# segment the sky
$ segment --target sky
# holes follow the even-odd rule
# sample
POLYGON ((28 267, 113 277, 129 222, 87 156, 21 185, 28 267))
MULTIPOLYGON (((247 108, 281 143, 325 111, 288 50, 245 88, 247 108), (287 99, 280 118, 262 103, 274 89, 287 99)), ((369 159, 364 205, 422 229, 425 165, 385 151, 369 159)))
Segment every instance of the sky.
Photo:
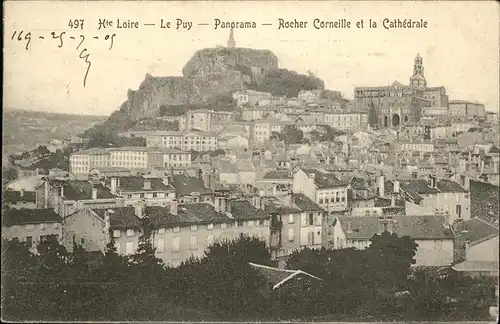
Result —
POLYGON ((4 107, 64 113, 99 115, 109 115, 127 99, 127 89, 136 90, 149 72, 153 76, 181 76, 183 67, 196 50, 226 44, 230 29, 214 29, 214 19, 225 21, 255 21, 256 29, 235 29, 234 34, 237 47, 268 49, 278 55, 280 67, 303 73, 310 71, 325 81, 325 88, 341 91, 346 98, 352 98, 354 86, 386 86, 396 80, 407 85, 413 70, 413 60, 418 52, 422 57, 428 86, 445 86, 451 100, 466 100, 482 102, 489 111, 499 111, 499 5, 495 1, 473 2, 408 2, 361 2, 341 1, 273 2, 269 1, 233 2, 122 2, 94 1, 84 2, 6 1, 4 5, 5 20, 4 67, 4 107), (381 25, 384 18, 426 20, 428 29, 384 29, 381 25), (314 29, 311 22, 316 18, 327 21, 346 19, 352 23, 349 29, 314 29), (160 29, 160 20, 169 21, 174 25, 177 18, 194 23, 190 30, 160 29), (278 18, 288 20, 309 21, 306 29, 278 29, 278 18), (136 21, 140 24, 138 29, 116 29, 117 19, 136 21), (113 21, 114 26, 98 30, 98 18, 113 21), (69 20, 83 19, 83 30, 70 28, 69 20), (51 32, 58 36, 62 31, 64 43, 59 49, 59 39, 52 39, 51 32), (91 64, 84 88, 83 81, 87 67, 85 53, 91 64), (114 34, 113 47, 109 50, 110 42, 103 37, 114 34), (31 31, 31 40, 27 51, 25 35, 31 31), (377 28, 368 28, 368 19, 377 22, 377 28), (364 20, 364 28, 356 28, 356 21, 364 20), (81 34, 86 38, 77 50, 81 34), (21 41, 16 39, 22 30, 21 41), (153 22, 157 26, 143 26, 153 22), (209 26, 198 26, 206 22, 209 26))

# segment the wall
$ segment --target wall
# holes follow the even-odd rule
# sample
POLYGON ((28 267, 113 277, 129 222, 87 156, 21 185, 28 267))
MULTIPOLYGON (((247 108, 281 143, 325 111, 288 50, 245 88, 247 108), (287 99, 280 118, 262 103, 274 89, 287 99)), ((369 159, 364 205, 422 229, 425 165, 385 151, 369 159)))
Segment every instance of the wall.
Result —
POLYGON ((485 241, 469 247, 466 252, 466 261, 490 261, 499 260, 499 236, 495 237, 485 241))
POLYGON ((76 213, 65 218, 63 222, 64 228, 62 232, 63 238, 62 243, 70 253, 73 249, 73 236, 76 243, 80 244, 87 251, 105 251, 106 245, 107 235, 104 231, 104 220, 102 219, 96 214, 89 209, 82 209, 76 213))
POLYGON ((11 241, 13 238, 17 238, 20 242, 26 242, 26 237, 32 237, 33 244, 32 251, 35 251, 36 246, 40 243, 40 236, 57 235, 60 241, 61 240, 62 234, 62 227, 60 223, 38 223, 36 224, 14 225, 15 226, 6 227, 2 226, 2 238, 11 241))
POLYGON ((415 257, 416 262, 415 266, 448 266, 452 264, 453 260, 453 241, 451 238, 446 240, 414 240, 418 244, 418 248, 415 257))

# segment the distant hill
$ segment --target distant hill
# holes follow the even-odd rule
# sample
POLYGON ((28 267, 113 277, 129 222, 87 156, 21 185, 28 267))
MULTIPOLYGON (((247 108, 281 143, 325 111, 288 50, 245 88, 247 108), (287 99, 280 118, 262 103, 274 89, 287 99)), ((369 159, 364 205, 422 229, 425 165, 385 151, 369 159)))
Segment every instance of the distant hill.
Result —
POLYGON ((35 111, 8 109, 3 110, 3 144, 2 150, 4 154, 8 154, 22 151, 30 149, 40 144, 48 142, 51 139, 63 139, 83 133, 87 129, 94 126, 96 124, 104 122, 107 118, 106 116, 94 116, 65 114, 35 111))

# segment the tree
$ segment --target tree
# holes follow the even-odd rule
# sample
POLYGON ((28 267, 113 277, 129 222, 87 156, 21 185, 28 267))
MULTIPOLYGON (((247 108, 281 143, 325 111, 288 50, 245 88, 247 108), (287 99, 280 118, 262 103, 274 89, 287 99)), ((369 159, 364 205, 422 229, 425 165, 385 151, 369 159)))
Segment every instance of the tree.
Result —
POLYGON ((227 241, 217 242, 207 248, 205 253, 205 257, 210 259, 213 258, 228 257, 235 258, 244 263, 251 262, 266 265, 271 264, 271 258, 270 253, 266 246, 266 243, 254 237, 244 236, 231 241, 227 241))
POLYGON ((304 137, 304 135, 302 131, 296 127, 292 125, 285 125, 285 126, 282 131, 279 135, 279 140, 285 141, 286 144, 296 144, 305 143, 306 141, 304 137))
POLYGON ((372 268, 372 275, 376 278, 380 278, 379 286, 384 286, 388 288, 403 288, 405 285, 410 266, 416 262, 414 259, 418 246, 409 236, 398 237, 397 234, 385 231, 381 234, 372 236, 371 243, 367 250, 368 261, 372 268), (390 277, 386 276, 388 272, 392 275, 390 277))
POLYGON ((38 146, 37 151, 38 155, 43 157, 44 156, 49 155, 51 153, 47 148, 47 147, 43 145, 39 145, 41 146, 38 146))
POLYGON ((2 176, 4 180, 11 181, 16 180, 18 177, 18 172, 16 168, 12 167, 5 167, 7 168, 2 168, 2 176))
POLYGON ((375 128, 378 124, 378 118, 376 109, 372 101, 368 113, 368 122, 370 126, 370 127, 375 128))
POLYGON ((146 216, 140 219, 141 225, 141 234, 139 238, 139 243, 137 251, 131 258, 132 263, 135 265, 134 270, 141 274, 138 278, 147 283, 152 282, 160 278, 163 273, 164 267, 163 261, 155 256, 155 249, 152 243, 155 227, 152 223, 149 217, 146 216))

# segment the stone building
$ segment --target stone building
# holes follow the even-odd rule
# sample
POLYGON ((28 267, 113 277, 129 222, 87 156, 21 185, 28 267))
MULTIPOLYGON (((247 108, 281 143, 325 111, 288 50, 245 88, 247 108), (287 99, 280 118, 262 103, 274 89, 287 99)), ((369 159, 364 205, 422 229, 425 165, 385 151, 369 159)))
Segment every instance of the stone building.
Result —
POLYGON ((447 109, 448 105, 448 98, 445 87, 427 87, 427 82, 424 75, 424 69, 422 59, 418 53, 414 61, 413 74, 410 78, 410 85, 404 85, 397 81, 393 82, 391 86, 373 87, 356 87, 354 90, 354 107, 358 110, 365 111, 369 111, 374 108, 376 112, 379 127, 384 128, 398 128, 402 125, 413 122, 418 122, 422 114, 422 109, 429 107, 439 108, 443 107, 447 109))

